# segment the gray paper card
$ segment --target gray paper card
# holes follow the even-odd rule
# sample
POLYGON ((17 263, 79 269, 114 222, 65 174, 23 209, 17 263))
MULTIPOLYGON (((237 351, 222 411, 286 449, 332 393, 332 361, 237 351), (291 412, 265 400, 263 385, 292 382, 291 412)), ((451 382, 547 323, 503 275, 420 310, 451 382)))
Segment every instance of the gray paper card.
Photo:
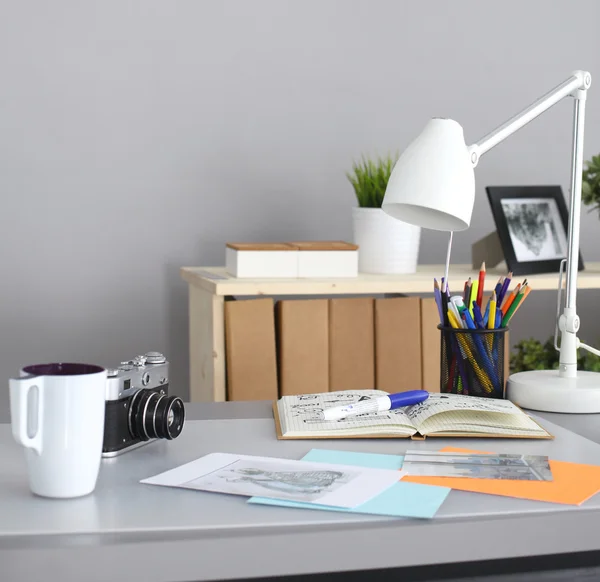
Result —
POLYGON ((553 477, 547 456, 508 454, 479 454, 429 451, 407 451, 402 468, 409 475, 428 476, 478 478, 512 480, 553 481, 553 477))

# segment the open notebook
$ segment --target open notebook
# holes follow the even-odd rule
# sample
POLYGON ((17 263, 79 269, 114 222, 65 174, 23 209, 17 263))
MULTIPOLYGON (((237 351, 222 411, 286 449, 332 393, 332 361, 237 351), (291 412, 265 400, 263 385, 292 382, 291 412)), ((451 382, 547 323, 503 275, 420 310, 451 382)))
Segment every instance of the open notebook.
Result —
POLYGON ((336 421, 324 421, 318 418, 318 413, 326 408, 339 406, 381 396, 388 393, 376 390, 360 390, 289 396, 284 396, 274 404, 274 413, 278 439, 359 438, 423 438, 427 436, 462 437, 543 438, 554 438, 536 422, 510 401, 480 397, 445 394, 431 394, 427 400, 419 404, 384 412, 365 414, 336 421))

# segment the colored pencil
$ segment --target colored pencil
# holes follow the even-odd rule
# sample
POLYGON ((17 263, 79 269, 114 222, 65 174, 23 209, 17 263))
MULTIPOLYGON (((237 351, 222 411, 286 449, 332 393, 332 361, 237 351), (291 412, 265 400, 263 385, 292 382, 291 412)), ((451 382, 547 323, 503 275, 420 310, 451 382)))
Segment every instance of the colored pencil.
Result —
POLYGON ((479 284, 478 279, 472 282, 470 290, 469 300, 465 303, 468 306, 471 317, 473 317, 473 304, 476 300, 478 293, 479 284))
POLYGON ((521 286, 520 282, 511 293, 505 299, 502 305, 501 309, 503 313, 503 315, 506 315, 506 313, 510 307, 512 303, 516 297, 521 287, 521 286))
POLYGON ((507 312, 504 316, 501 323, 501 327, 506 327, 519 305, 522 301, 525 294, 526 288, 527 290, 527 285, 523 285, 520 290, 507 312))
POLYGON ((488 329, 495 329, 496 311, 496 294, 494 290, 490 299, 489 304, 489 315, 487 325, 488 329))
POLYGON ((449 322, 447 317, 448 307, 448 297, 446 293, 442 290, 441 295, 441 301, 444 319, 443 318, 443 323, 446 328, 449 324, 449 322))
POLYGON ((508 289, 513 275, 510 271, 507 276, 506 276, 504 280, 501 288, 500 293, 497 298, 497 302, 500 306, 506 293, 508 289))
POLYGON ((505 278, 501 276, 498 281, 496 285, 494 290, 496 297, 497 298, 501 290, 504 279, 505 278))
POLYGON ((441 293, 439 285, 437 279, 434 279, 434 293, 435 301, 437 306, 441 324, 445 326, 445 319, 443 313, 443 309, 441 293))
POLYGON ((502 311, 498 308, 496 309, 495 324, 495 328, 497 329, 501 327, 502 313, 502 311))
POLYGON ((448 319, 452 328, 457 329, 461 329, 462 327, 461 323, 457 319, 455 313, 450 309, 448 309, 447 316, 448 314, 448 319))
POLYGON ((465 282, 463 294, 463 300, 466 306, 469 304, 469 299, 471 291, 472 280, 470 276, 466 282, 465 282))
MULTIPOLYGON (((456 334, 456 337, 462 351, 468 360, 480 383, 485 392, 491 393, 493 389, 493 386, 491 381, 484 371, 479 365, 477 360, 473 355, 469 344, 461 334, 456 334)), ((449 310, 448 312, 448 316, 451 326, 455 329, 460 329, 463 327, 456 318, 455 314, 449 310)))
POLYGON ((485 328, 485 326, 480 308, 476 301, 473 304, 474 319, 476 324, 477 324, 478 328, 483 329, 485 328))
POLYGON ((485 263, 483 261, 479 272, 478 289, 476 300, 478 305, 480 309, 482 308, 483 294, 485 280, 486 272, 486 268, 485 263))
POLYGON ((450 301, 448 305, 448 309, 452 312, 460 327, 462 328, 467 327, 462 325, 462 319, 458 309, 457 308, 454 302, 450 301))
POLYGON ((528 296, 532 289, 529 285, 524 286, 526 287, 522 299, 515 309, 513 313, 513 317, 528 296))

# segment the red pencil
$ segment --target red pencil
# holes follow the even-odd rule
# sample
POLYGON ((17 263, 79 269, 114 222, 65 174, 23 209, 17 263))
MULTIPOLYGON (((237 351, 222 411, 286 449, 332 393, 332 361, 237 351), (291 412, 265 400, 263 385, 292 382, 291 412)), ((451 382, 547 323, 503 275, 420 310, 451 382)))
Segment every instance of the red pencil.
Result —
POLYGON ((478 305, 479 305, 480 309, 482 308, 483 294, 485 280, 486 272, 485 262, 482 263, 479 273, 478 285, 477 296, 476 300, 478 305))

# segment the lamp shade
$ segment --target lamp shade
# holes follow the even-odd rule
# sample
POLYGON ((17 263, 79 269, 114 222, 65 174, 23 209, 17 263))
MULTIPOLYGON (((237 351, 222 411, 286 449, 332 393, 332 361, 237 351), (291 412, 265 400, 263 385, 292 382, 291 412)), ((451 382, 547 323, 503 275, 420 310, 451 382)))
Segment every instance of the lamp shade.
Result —
POLYGON ((469 227, 473 208, 475 192, 474 172, 462 127, 456 122, 449 119, 435 118, 429 121, 422 132, 408 147, 402 154, 395 165, 389 180, 382 205, 384 212, 401 221, 433 230, 456 231, 463 230, 469 227))

